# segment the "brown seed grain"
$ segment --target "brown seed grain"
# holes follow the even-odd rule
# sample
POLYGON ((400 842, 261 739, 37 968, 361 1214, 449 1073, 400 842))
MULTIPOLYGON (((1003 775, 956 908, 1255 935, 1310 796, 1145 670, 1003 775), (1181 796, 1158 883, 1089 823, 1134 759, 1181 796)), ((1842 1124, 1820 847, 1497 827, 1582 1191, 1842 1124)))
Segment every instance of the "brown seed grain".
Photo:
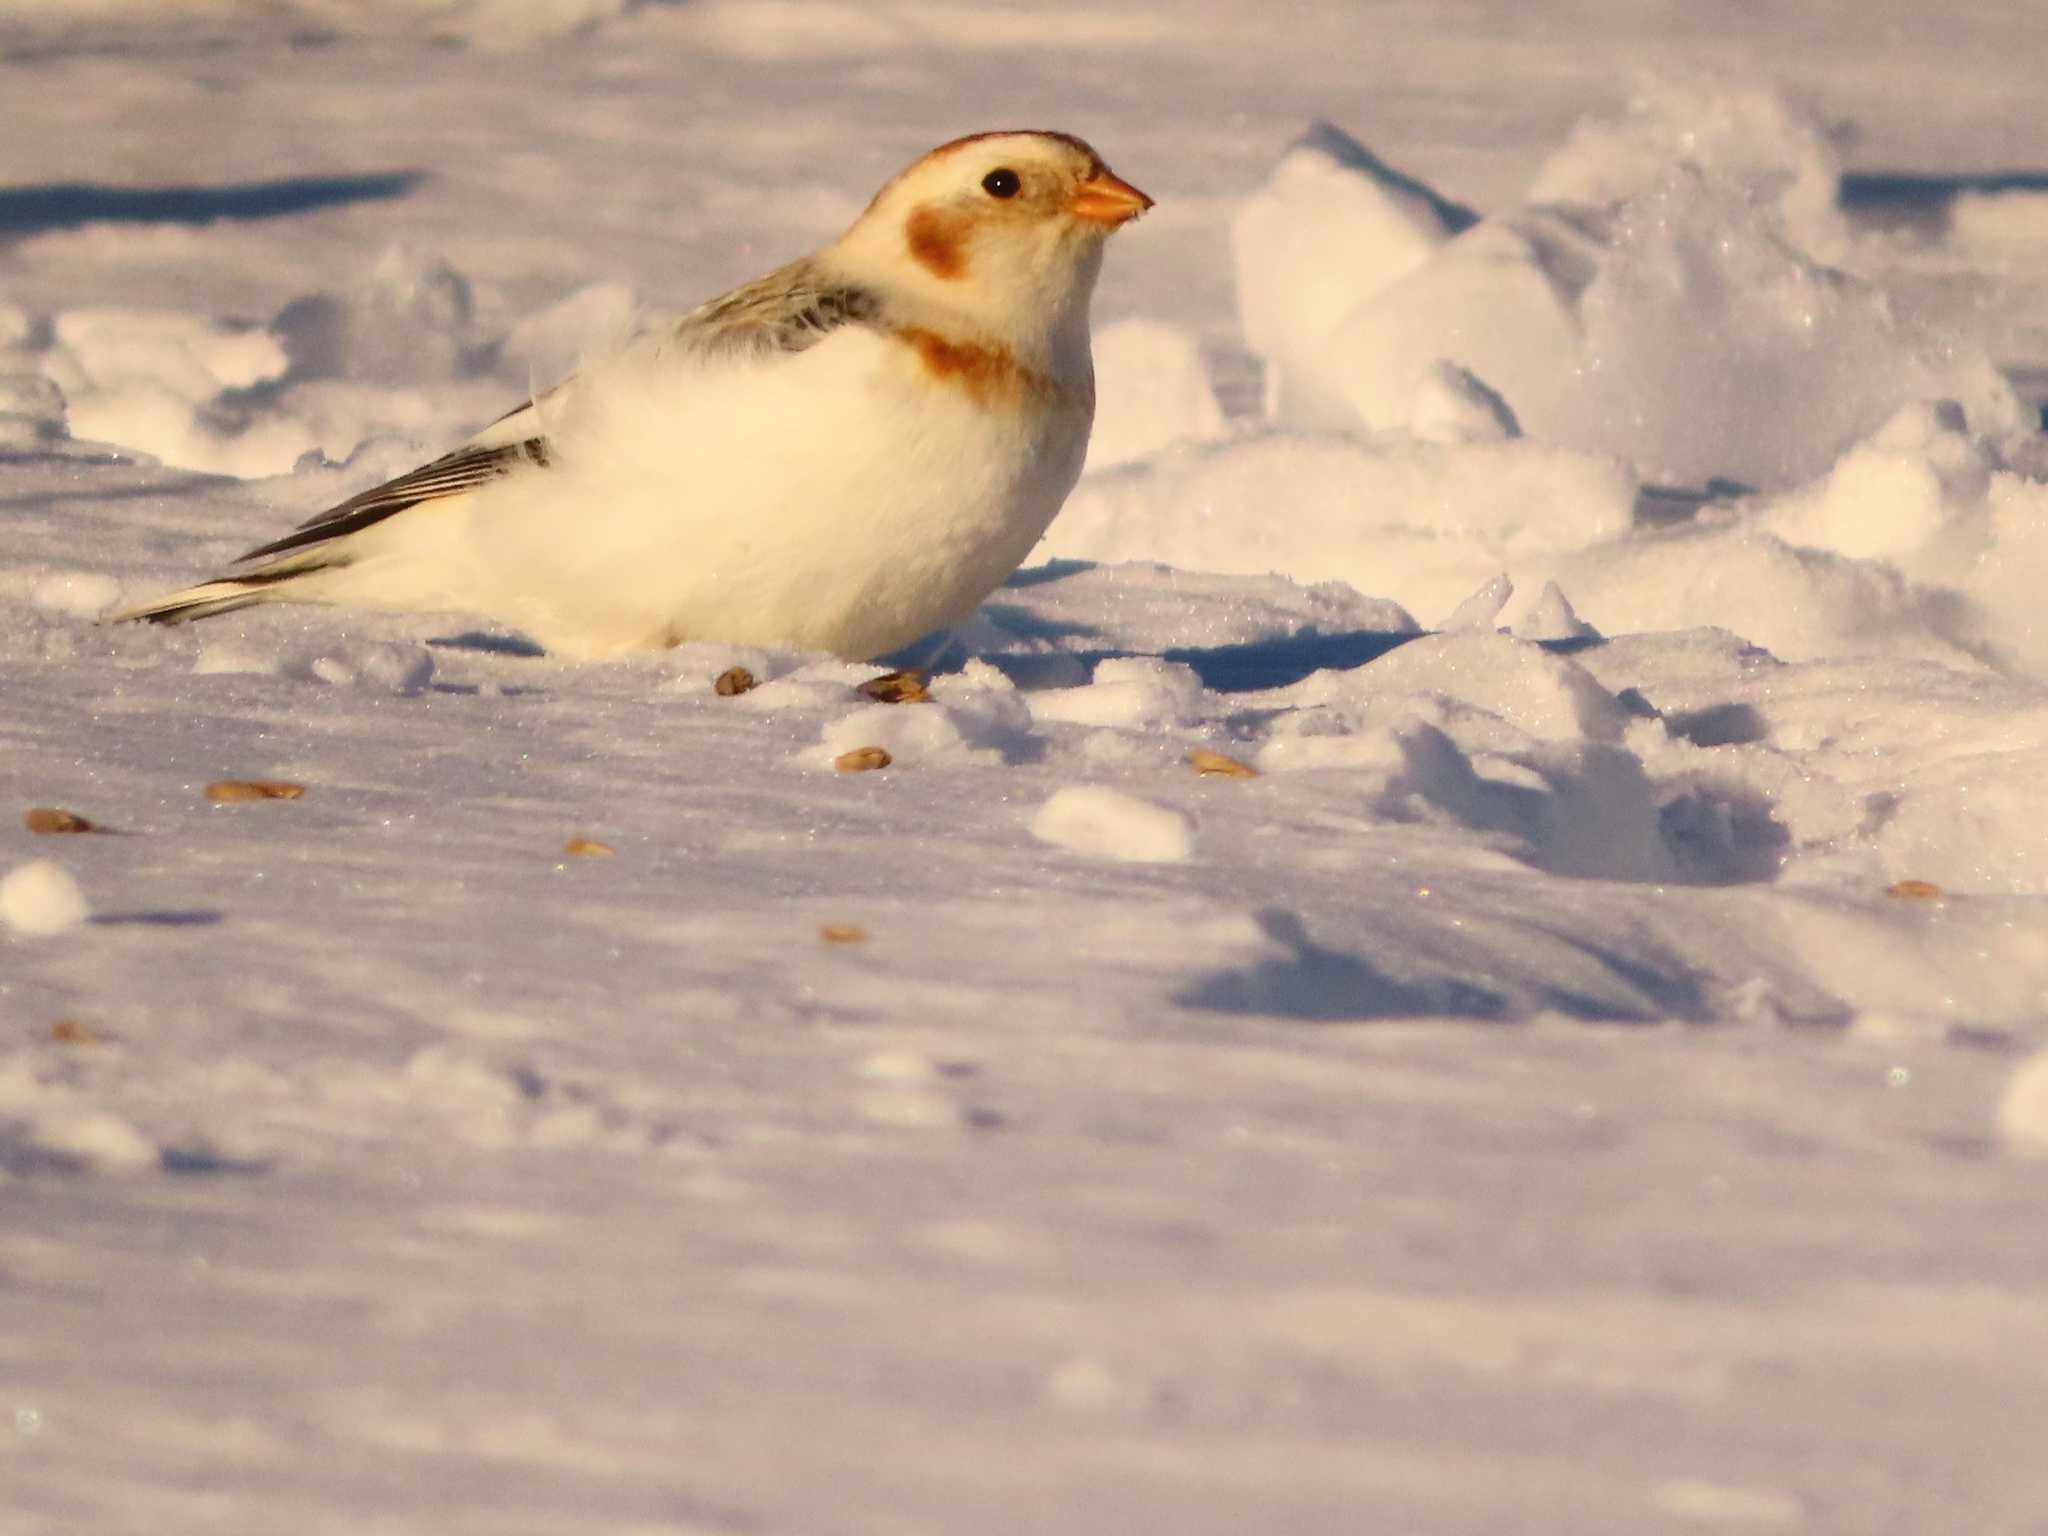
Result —
POLYGON ((841 772, 857 772, 877 770, 890 766, 892 760, 891 755, 884 749, 878 746, 863 746, 841 754, 834 759, 834 767, 841 772))
POLYGON ((1886 889, 1886 894, 1893 897, 1924 900, 1941 898, 1945 894, 1941 887, 1931 882, 1918 879, 1908 879, 1897 882, 1886 889))
POLYGON ((713 684, 714 692, 721 697, 732 697, 749 691, 757 686, 757 679, 746 667, 734 666, 717 676, 713 684))
POLYGON ((868 934, 864 928, 853 924, 835 924, 822 925, 818 933, 824 942, 834 944, 854 944, 866 941, 868 934))
POLYGON ((216 803, 233 803, 268 800, 297 800, 305 795, 305 786, 287 781, 249 780, 223 780, 210 783, 204 789, 205 798, 216 803))
POLYGON ((1197 773, 1206 776, 1218 776, 1236 778, 1251 778, 1261 776, 1258 769, 1235 758, 1207 749, 1197 749, 1189 753, 1188 761, 1197 773))
POLYGON ((232 805, 241 801, 294 801, 305 794, 305 784, 294 784, 282 778, 216 778, 207 787, 207 799, 218 805, 232 805))
POLYGON ((616 853, 616 849, 610 845, 601 841, 582 837, 572 837, 565 842, 562 850, 565 855, 576 857, 613 857, 616 853))
POLYGON ((915 668, 884 673, 858 684, 856 691, 873 701, 892 704, 929 702, 931 697, 926 684, 926 674, 915 668))
POLYGON ((42 835, 84 833, 100 830, 95 824, 86 818, 68 810, 54 807, 33 807, 23 814, 23 824, 29 832, 42 835))

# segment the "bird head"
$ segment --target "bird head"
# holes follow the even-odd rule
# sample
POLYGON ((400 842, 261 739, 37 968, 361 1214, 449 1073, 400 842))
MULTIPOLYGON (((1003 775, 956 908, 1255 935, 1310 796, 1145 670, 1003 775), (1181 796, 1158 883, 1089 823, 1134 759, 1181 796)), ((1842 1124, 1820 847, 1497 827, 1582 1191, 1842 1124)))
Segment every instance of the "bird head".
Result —
POLYGON ((831 250, 834 256, 863 275, 924 304, 952 311, 990 333, 1025 340, 1054 336, 1077 323, 1085 336, 1086 312, 1107 235, 1152 207, 1152 199, 1111 172, 1089 145, 1066 134, 1035 131, 983 133, 952 141, 928 153, 885 185, 861 217, 831 250))

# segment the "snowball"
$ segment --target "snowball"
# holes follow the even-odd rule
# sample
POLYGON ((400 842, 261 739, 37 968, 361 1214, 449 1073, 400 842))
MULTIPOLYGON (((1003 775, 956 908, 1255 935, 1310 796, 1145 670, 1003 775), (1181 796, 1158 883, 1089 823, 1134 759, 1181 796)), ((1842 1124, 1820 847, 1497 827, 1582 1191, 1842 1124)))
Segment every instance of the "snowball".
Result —
POLYGON ((57 934, 87 919, 91 907, 74 877, 64 868, 52 861, 39 859, 19 864, 0 880, 0 921, 22 933, 41 936, 57 934))
POLYGON ((1997 1123, 2001 1136, 2017 1151, 2036 1156, 2048 1156, 2048 1049, 2030 1056, 2011 1076, 1999 1101, 1997 1123))
POLYGON ((1089 686, 1043 691, 1033 696, 1032 711, 1037 718, 1100 726, 1131 728, 1157 727, 1189 724, 1198 711, 1203 689, 1199 676, 1185 664, 1147 657, 1108 658, 1098 663, 1089 686))
POLYGON ((1282 402, 1300 360, 1315 353, 1338 322, 1355 306, 1423 262, 1457 230, 1471 224, 1473 215, 1387 165, 1333 124, 1316 123, 1284 155, 1264 185, 1244 202, 1231 225, 1241 327, 1247 344, 1267 359, 1268 415, 1287 415, 1282 402))
POLYGON ((1223 416, 1194 337, 1174 326, 1154 320, 1134 319, 1117 322, 1096 333, 1092 343, 1097 383, 1097 405, 1085 466, 1092 471, 1147 457, 1177 442, 1214 439, 1223 432, 1223 416))
POLYGON ((31 1142, 38 1150, 103 1174, 130 1174, 153 1170, 163 1165, 159 1146, 130 1122, 109 1113, 78 1111, 49 1113, 39 1117, 31 1128, 31 1142))
POLYGON ((31 591, 31 602, 40 610, 81 618, 94 617, 110 608, 119 596, 120 584, 115 578, 101 573, 74 571, 54 573, 39 580, 31 591))
POLYGON ((1193 821, 1179 811, 1102 786, 1070 786, 1056 791, 1034 816, 1030 830, 1038 839, 1082 854, 1133 862, 1174 862, 1189 858, 1193 847, 1193 821))

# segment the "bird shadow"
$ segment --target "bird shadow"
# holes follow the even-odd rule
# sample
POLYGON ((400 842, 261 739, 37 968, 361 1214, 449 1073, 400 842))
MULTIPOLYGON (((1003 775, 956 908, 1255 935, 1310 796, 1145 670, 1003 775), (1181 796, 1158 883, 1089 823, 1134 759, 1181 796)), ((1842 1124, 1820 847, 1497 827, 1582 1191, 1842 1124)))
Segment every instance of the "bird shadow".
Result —
MULTIPOLYGON (((1354 669, 1369 663, 1416 636, 1414 632, 1364 630, 1324 633, 1310 626, 1292 634, 1257 641, 1209 646, 1171 646, 1157 652, 1084 642, 1108 640, 1099 626, 1045 616, 1017 604, 990 602, 983 613, 1003 631, 1027 640, 1057 644, 1079 641, 1084 644, 1054 653, 985 651, 981 657, 1005 673, 1016 686, 1028 690, 1070 682, 1077 667, 1091 673, 1102 660, 1154 655, 1189 666, 1208 690, 1223 693, 1253 692, 1287 687, 1318 671, 1354 669)), ((1014 573, 1004 585, 1009 591, 1043 586, 1096 569, 1094 561, 1056 559, 1014 573)))
POLYGON ((216 926, 224 921, 224 912, 212 909, 157 909, 136 911, 95 914, 88 921, 97 926, 204 927, 216 926))
POLYGON ((219 185, 178 185, 155 187, 126 187, 90 182, 65 182, 0 188, 0 237, 21 238, 98 223, 203 225, 222 220, 262 220, 405 196, 427 179, 422 171, 405 171, 351 175, 305 176, 219 185))
POLYGON ((523 636, 476 630, 454 635, 428 638, 424 644, 436 648, 484 653, 528 659, 540 658, 547 654, 539 644, 523 636))
POLYGON ((1838 187, 1837 204, 1853 221, 1872 228, 1909 230, 1935 239, 1946 235, 1952 225, 1954 206, 1964 197, 2048 192, 2048 170, 2015 170, 1991 172, 1936 174, 1877 170, 1843 174, 1838 187))

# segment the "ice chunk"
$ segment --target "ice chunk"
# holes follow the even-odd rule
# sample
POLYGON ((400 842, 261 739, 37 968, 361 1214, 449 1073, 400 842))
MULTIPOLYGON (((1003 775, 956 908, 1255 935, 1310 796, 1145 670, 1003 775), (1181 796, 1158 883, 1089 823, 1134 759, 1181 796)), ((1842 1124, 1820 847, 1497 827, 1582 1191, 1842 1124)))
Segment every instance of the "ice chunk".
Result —
POLYGON ((1480 627, 1424 636, 1405 643, 1374 663, 1358 683, 1382 694, 1428 695, 1453 700, 1463 710, 1485 710, 1535 739, 1620 740, 1628 716, 1614 696, 1577 662, 1531 643, 1480 627))
POLYGON ((1793 241, 1812 252, 1831 255, 1847 242, 1837 198, 1841 162, 1832 136, 1816 118, 1773 90, 1741 81, 1700 72, 1645 75, 1619 110, 1590 113, 1543 166, 1528 194, 1530 202, 1599 207, 1621 202, 1655 187, 1680 166, 1743 189, 1793 241))
POLYGON ((1507 403, 1472 372, 1439 358, 1426 367, 1414 393, 1407 423, 1408 434, 1421 441, 1448 444, 1502 440, 1520 435, 1520 427, 1507 403))
POLYGON ((1813 477, 1905 403, 1940 396, 1959 401, 1978 434, 2004 442, 2038 424, 1978 343, 1937 334, 1872 283, 1839 269, 1832 152, 1795 111, 1743 87, 1722 98, 1697 88, 1590 127, 1539 182, 1530 202, 1466 231, 1299 343, 1286 364, 1281 420, 1315 430, 1392 431, 1432 420, 1427 397, 1443 363, 1464 369, 1500 397, 1529 437, 1623 457, 1649 478, 1688 486, 1723 480, 1776 489, 1813 477))
POLYGON ((1549 581, 1527 613, 1511 627, 1516 638, 1528 641, 1554 643, 1599 639, 1599 631, 1579 618, 1556 581, 1549 581))
POLYGON ((1069 786, 1056 791, 1035 814, 1030 829, 1038 839, 1082 854, 1133 862, 1177 862, 1189 857, 1193 848, 1193 822, 1185 813, 1103 786, 1069 786))
POLYGON ((1461 602, 1437 627, 1444 632, 1491 630, 1513 593, 1513 583, 1504 572, 1492 577, 1461 602))
POLYGON ((1799 494, 1782 499, 1770 511, 1765 524, 1789 542, 1833 550, 1844 555, 1897 561, 1923 551, 1960 518, 1981 511, 1993 470, 1985 446, 1968 435, 1961 408, 1952 401, 1915 403, 1901 409, 1868 440, 1851 449, 1825 476, 1799 494))
POLYGON ((1472 224, 1475 215, 1380 161, 1367 148, 1330 123, 1316 123, 1285 153, 1264 185, 1244 201, 1231 226, 1241 325, 1246 343, 1267 360, 1268 415, 1289 416, 1284 402, 1300 360, 1317 353, 1336 324, 1362 301, 1421 264, 1454 233, 1472 224))

